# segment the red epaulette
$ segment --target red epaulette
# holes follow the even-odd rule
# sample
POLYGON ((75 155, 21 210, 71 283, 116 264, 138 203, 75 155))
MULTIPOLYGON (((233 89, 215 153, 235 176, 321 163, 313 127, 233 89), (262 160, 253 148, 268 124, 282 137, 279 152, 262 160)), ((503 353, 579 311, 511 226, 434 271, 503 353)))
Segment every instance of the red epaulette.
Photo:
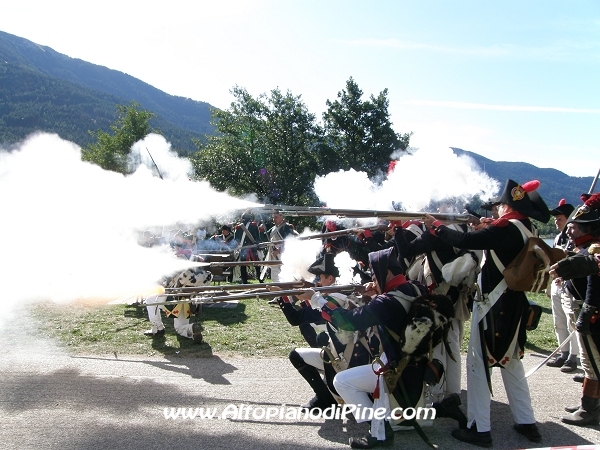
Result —
POLYGON ((500 218, 490 223, 491 226, 504 227, 508 226, 510 222, 510 220, 505 218, 500 218))

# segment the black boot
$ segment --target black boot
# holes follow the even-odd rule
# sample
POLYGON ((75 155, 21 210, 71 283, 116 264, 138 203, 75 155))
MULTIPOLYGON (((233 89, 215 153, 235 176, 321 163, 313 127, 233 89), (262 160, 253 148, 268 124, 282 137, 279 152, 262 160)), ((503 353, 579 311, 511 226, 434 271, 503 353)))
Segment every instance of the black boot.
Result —
POLYGON ((436 411, 436 418, 451 418, 457 420, 460 429, 467 429, 467 418, 459 407, 461 405, 461 401, 459 395, 454 393, 446 397, 440 402, 434 402, 433 405, 436 411))
POLYGON ((581 400, 581 406, 575 411, 561 418, 562 422, 573 425, 579 426, 598 425, 600 422, 600 399, 583 396, 581 400))
POLYGON ((600 382, 585 377, 583 385, 583 395, 581 399, 581 406, 575 411, 561 418, 562 422, 573 425, 579 426, 598 425, 600 422, 600 382))
POLYGON ((289 355, 290 360, 294 366, 311 387, 316 395, 307 405, 302 406, 311 410, 321 409, 322 410, 332 406, 336 406, 337 402, 329 390, 329 389, 321 377, 320 373, 316 368, 305 363, 301 356, 294 350, 289 355))
POLYGON ((478 432, 475 424, 473 424, 471 428, 453 430, 451 434, 453 437, 461 441, 482 447, 492 447, 492 441, 491 431, 483 432, 478 432))
POLYGON ((379 440, 369 434, 369 435, 357 438, 350 438, 349 443, 351 448, 355 448, 368 449, 373 448, 379 446, 392 446, 394 439, 394 433, 388 421, 385 421, 385 440, 379 440))

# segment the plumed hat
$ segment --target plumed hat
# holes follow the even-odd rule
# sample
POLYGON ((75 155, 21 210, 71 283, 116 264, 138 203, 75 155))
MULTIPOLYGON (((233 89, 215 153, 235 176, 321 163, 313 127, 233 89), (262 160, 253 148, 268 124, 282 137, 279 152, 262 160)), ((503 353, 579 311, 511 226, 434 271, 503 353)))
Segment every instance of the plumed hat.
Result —
POLYGON ((600 226, 600 192, 591 195, 587 194, 584 194, 580 197, 585 201, 583 205, 578 208, 571 216, 567 223, 576 223, 590 225, 596 227, 600 226))
POLYGON ((500 203, 509 205, 512 209, 526 216, 540 221, 546 223, 550 218, 550 212, 547 206, 537 191, 540 184, 538 180, 530 181, 521 185, 511 179, 507 179, 504 190, 498 200, 500 203))
POLYGON ((307 269, 309 273, 313 274, 318 276, 322 274, 325 275, 331 275, 336 278, 340 276, 339 270, 334 263, 334 255, 329 253, 325 253, 324 256, 318 259, 307 269))
POLYGON ((574 210, 575 209, 573 205, 566 203, 566 201, 563 197, 559 202, 558 206, 549 212, 553 216, 565 215, 568 218, 574 210))
POLYGON ((377 282, 382 289, 385 287, 388 270, 389 268, 394 267, 402 268, 396 256, 394 247, 389 247, 389 248, 382 250, 369 253, 369 263, 372 275, 375 275, 377 282))

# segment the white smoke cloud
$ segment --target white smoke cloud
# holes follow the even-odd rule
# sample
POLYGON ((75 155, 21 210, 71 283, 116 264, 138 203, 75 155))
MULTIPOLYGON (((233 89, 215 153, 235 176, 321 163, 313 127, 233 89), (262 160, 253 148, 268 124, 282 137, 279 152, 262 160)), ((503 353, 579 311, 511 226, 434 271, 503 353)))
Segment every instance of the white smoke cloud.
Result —
MULTIPOLYGON (((432 201, 439 201, 452 198, 464 203, 477 194, 485 201, 498 193, 499 183, 480 170, 473 159, 465 156, 458 157, 449 149, 420 149, 411 154, 402 155, 394 169, 381 184, 371 182, 365 173, 352 170, 333 173, 317 178, 314 185, 315 191, 321 201, 325 202, 329 207, 341 209, 394 210, 393 203, 401 203, 406 211, 421 211, 432 201)), ((459 213, 464 204, 459 204, 459 213)))
MULTIPOLYGON (((279 277, 280 281, 289 282, 291 281, 304 280, 312 281, 316 277, 308 271, 308 267, 316 261, 318 254, 322 247, 320 239, 314 239, 300 240, 293 237, 289 237, 285 239, 284 250, 281 255, 282 265, 279 277)), ((314 234, 306 229, 299 237, 303 237, 314 234)))
POLYGON ((2 301, 38 300, 69 301, 80 298, 117 297, 132 295, 155 284, 160 277, 188 267, 193 263, 175 258, 166 248, 144 248, 137 244, 137 232, 152 227, 172 226, 177 223, 193 224, 235 209, 243 209, 255 204, 217 192, 206 182, 188 181, 189 163, 175 156, 167 142, 161 136, 151 135, 133 147, 142 157, 143 164, 132 176, 124 176, 81 161, 80 147, 53 134, 34 134, 21 143, 12 152, 0 151, 0 210, 4 213, 0 225, 0 250, 1 254, 0 281, 3 291, 2 301), (147 147, 163 172, 164 180, 152 175, 152 166, 144 156, 147 147))

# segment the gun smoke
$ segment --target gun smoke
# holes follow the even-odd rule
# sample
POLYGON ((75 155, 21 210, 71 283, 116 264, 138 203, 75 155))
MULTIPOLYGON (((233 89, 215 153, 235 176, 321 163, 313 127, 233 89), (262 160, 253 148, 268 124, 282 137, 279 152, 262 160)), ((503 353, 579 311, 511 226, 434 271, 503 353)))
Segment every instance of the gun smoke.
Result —
POLYGON ((194 263, 174 257, 168 248, 145 248, 137 244, 138 233, 150 227, 169 227, 177 223, 192 224, 216 216, 227 214, 228 210, 247 208, 256 204, 217 192, 206 182, 193 182, 188 179, 189 163, 177 157, 162 136, 151 135, 134 146, 132 153, 140 156, 141 164, 133 175, 125 176, 82 161, 80 147, 53 134, 38 133, 29 137, 9 151, 0 151, 0 205, 5 217, 0 223, 0 250, 3 256, 0 277, 5 302, 44 300, 67 302, 78 299, 113 298, 134 295, 142 290, 152 288, 162 276, 183 270, 194 263), (148 150, 162 171, 163 180, 152 174, 154 168, 148 157, 148 150))

